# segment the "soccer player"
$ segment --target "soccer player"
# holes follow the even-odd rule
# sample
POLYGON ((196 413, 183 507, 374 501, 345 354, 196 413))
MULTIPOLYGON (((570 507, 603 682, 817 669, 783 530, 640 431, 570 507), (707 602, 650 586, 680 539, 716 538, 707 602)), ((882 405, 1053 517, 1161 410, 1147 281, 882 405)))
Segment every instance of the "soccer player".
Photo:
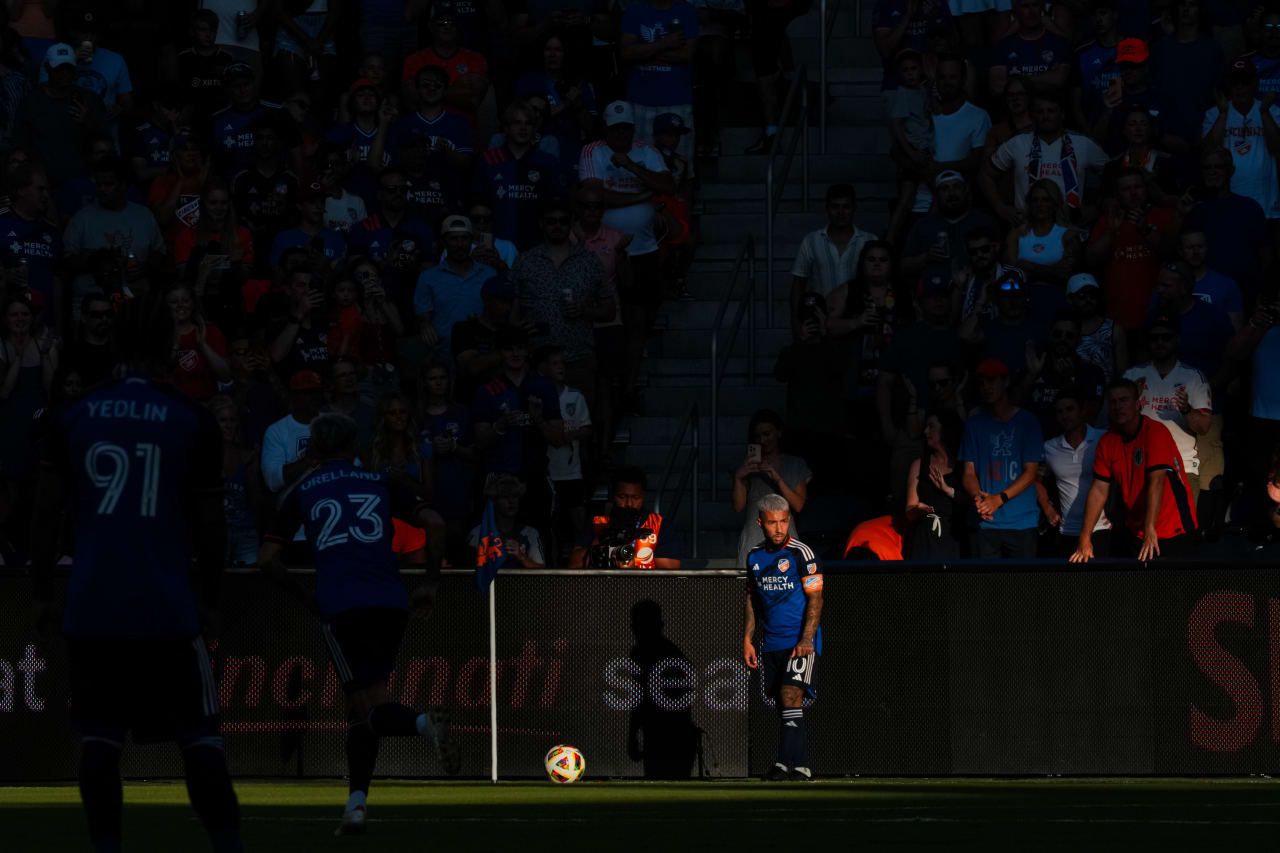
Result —
MULTIPOLYGON (((399 576, 399 560, 393 548, 396 518, 430 531, 429 578, 438 574, 444 522, 411 492, 381 474, 356 467, 358 428, 353 418, 329 412, 312 421, 308 452, 312 466, 287 493, 259 552, 258 565, 323 620, 322 633, 346 695, 349 727, 345 744, 349 770, 349 797, 337 835, 359 834, 365 830, 367 796, 382 736, 422 736, 432 739, 446 773, 459 773, 461 754, 449 731, 449 718, 441 709, 422 713, 389 699, 386 685, 394 666, 412 603, 399 576), (314 552, 316 592, 301 588, 284 570, 280 555, 301 525, 314 552)), ((412 605, 415 615, 425 615, 433 601, 434 585, 429 583, 414 590, 412 605)))
POLYGON ((819 623, 822 607, 823 578, 819 559, 808 546, 789 536, 790 508, 786 498, 772 493, 758 502, 758 520, 766 540, 748 553, 747 562, 749 588, 745 612, 744 657, 747 667, 754 668, 761 664, 765 693, 775 699, 780 715, 779 754, 774 767, 764 777, 765 781, 811 781, 803 704, 805 697, 816 698, 816 665, 822 644, 819 623), (759 655, 753 643, 758 614, 765 637, 759 655))
POLYGON ((121 850, 121 784, 119 768, 124 738, 130 731, 138 744, 174 739, 181 748, 190 801, 219 853, 242 850, 237 799, 228 773, 218 719, 219 701, 201 628, 201 612, 188 573, 195 552, 206 611, 216 606, 225 542, 222 501, 221 434, 211 414, 170 385, 173 330, 168 311, 160 311, 120 340, 130 367, 127 377, 85 395, 56 419, 41 459, 34 530, 38 623, 42 627, 50 611, 53 562, 57 555, 64 491, 69 491, 77 540, 61 628, 67 639, 73 715, 82 735, 79 782, 92 845, 100 853, 121 850))

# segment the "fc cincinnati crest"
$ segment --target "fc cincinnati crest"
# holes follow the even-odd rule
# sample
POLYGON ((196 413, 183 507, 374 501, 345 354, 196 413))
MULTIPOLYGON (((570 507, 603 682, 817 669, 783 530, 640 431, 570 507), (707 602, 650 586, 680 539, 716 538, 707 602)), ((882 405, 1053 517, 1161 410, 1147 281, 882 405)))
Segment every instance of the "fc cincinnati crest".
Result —
POLYGON ((1055 56, 1053 52, 1048 50, 1044 50, 1041 54, 1042 61, 1051 65, 1055 60, 1055 56))
POLYGON ((778 561, 777 566, 778 571, 784 573, 790 568, 790 561, 787 559, 782 559, 778 561))
POLYGON ((1141 447, 1134 449, 1133 456, 1133 463, 1136 465, 1143 465, 1143 451, 1141 447))
POLYGON ((528 180, 532 183, 537 183, 540 179, 541 175, 540 171, 536 170, 529 170, 527 174, 528 180))

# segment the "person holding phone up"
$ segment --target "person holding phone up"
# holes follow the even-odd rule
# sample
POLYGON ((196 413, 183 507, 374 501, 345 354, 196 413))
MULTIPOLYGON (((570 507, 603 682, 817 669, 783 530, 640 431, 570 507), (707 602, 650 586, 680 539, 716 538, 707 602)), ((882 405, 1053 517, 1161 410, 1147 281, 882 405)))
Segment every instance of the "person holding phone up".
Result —
MULTIPOLYGON (((814 475, 803 458, 782 454, 783 420, 775 411, 763 409, 756 412, 749 421, 747 457, 734 474, 732 502, 735 511, 739 512, 756 507, 762 497, 776 493, 787 500, 791 513, 790 538, 799 536, 795 515, 805 507, 809 483, 814 475)), ((738 566, 745 566, 748 554, 764 541, 764 534, 753 512, 746 512, 738 547, 738 566)))

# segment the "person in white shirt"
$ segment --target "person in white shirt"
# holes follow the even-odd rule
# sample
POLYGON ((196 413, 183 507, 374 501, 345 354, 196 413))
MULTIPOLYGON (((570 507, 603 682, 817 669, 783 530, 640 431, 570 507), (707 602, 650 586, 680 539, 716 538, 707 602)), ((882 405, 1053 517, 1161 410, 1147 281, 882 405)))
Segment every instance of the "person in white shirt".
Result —
POLYGON ((561 413, 564 420, 564 443, 558 446, 547 446, 548 476, 552 480, 554 496, 553 529, 554 554, 564 565, 573 546, 585 535, 587 494, 582 468, 581 443, 590 440, 593 434, 592 422, 586 399, 580 390, 567 386, 565 382, 565 349, 557 345, 547 345, 534 353, 535 368, 539 374, 553 383, 557 389, 561 413))
POLYGON ((366 206, 362 198, 348 191, 343 186, 349 167, 347 147, 336 144, 324 146, 320 154, 321 171, 318 179, 324 191, 325 207, 325 227, 341 232, 345 235, 351 228, 368 217, 366 206))
POLYGON ((1086 181, 1092 175, 1099 174, 1109 160, 1105 152, 1085 134, 1065 131, 1063 121, 1063 107, 1055 100, 1040 94, 1032 102, 1033 130, 1014 136, 999 147, 984 166, 981 181, 983 190, 996 214, 1009 226, 1023 225, 1026 194, 1031 184, 1040 179, 1048 179, 1057 183, 1073 215, 1084 204, 1086 181), (1001 174, 1012 171, 1014 195, 1011 204, 1002 197, 999 188, 1001 174))
MULTIPOLYGON (((1051 501, 1043 480, 1036 482, 1037 501, 1049 524, 1057 530, 1059 535, 1048 556, 1068 556, 1074 552, 1083 524, 1087 496, 1092 485, 1094 464, 1098 441, 1106 431, 1087 424, 1085 403, 1088 395, 1083 389, 1062 389, 1058 394, 1055 404, 1055 416, 1062 433, 1044 442, 1045 465, 1039 470, 1052 473, 1052 484, 1056 486, 1057 505, 1051 501)), ((1096 556, 1109 555, 1111 524, 1103 513, 1095 524, 1092 539, 1096 556)))
POLYGON ((1218 103, 1206 112, 1202 124, 1204 151, 1224 147, 1231 153, 1235 169, 1231 179, 1231 191, 1256 200, 1269 220, 1280 218, 1280 189, 1277 185, 1276 155, 1280 152, 1280 110, 1274 103, 1275 97, 1272 93, 1259 101, 1256 68, 1248 58, 1242 57, 1233 62, 1228 72, 1227 83, 1229 98, 1216 91, 1218 103))
MULTIPOLYGON (((934 162, 935 176, 949 169, 958 172, 968 181, 974 180, 981 166, 981 155, 985 148, 987 136, 992 126, 990 115, 986 111, 967 100, 965 90, 967 67, 963 58, 953 54, 943 54, 938 57, 934 85, 937 96, 932 117, 935 137, 934 162)), ((927 213, 930 209, 934 199, 928 181, 921 181, 912 211, 916 213, 927 213)))
POLYGON ((1203 373, 1178 361, 1176 355, 1179 339, 1179 326, 1176 318, 1161 315, 1152 319, 1148 325, 1147 343, 1151 361, 1128 368, 1124 375, 1138 385, 1141 414, 1163 423, 1170 432, 1181 456, 1194 502, 1199 499, 1200 484, 1197 439, 1209 432, 1211 425, 1212 400, 1210 386, 1203 373))
POLYGON ((261 456, 262 473, 267 486, 273 493, 277 493, 297 480, 310 466, 307 455, 311 423, 319 413, 324 402, 323 381, 317 372, 301 369, 290 378, 290 413, 268 427, 264 435, 261 456))

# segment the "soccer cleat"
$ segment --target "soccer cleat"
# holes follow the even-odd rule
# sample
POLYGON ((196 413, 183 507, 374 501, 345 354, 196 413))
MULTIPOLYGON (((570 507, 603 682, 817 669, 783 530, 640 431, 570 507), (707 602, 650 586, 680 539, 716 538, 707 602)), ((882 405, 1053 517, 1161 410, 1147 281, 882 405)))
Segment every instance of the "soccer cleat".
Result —
POLYGON ((775 763, 774 767, 772 768, 762 776, 762 781, 769 782, 778 782, 789 781, 791 774, 787 767, 779 763, 775 763))
POLYGON ((335 837, 364 834, 366 827, 366 806, 357 806, 344 812, 340 826, 334 832, 335 837))
POLYGON ((814 778, 809 768, 802 768, 798 767, 791 770, 787 777, 789 781, 798 782, 813 782, 814 778))
POLYGON ((429 727, 428 733, 434 744, 443 769, 447 775, 457 775, 461 768, 461 748, 452 734, 449 714, 447 710, 437 707, 428 713, 429 727))

